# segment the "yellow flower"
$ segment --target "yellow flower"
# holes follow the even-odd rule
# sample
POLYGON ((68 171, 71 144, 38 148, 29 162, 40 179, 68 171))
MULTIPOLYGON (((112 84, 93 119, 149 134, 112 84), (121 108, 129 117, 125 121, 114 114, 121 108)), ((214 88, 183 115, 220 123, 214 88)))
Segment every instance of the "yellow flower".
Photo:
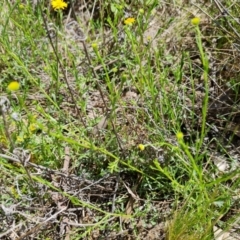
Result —
POLYGON ((191 23, 196 26, 199 25, 200 22, 200 18, 198 17, 194 17, 196 18, 191 19, 191 23))
POLYGON ((147 36, 147 41, 150 42, 152 38, 150 37, 152 36, 147 36))
POLYGON ((128 18, 124 20, 124 24, 126 25, 130 25, 130 26, 135 22, 135 18, 128 18))
POLYGON ((92 43, 92 48, 95 50, 99 49, 98 48, 98 44, 96 43, 92 43))
POLYGON ((139 144, 138 146, 139 150, 143 151, 145 148, 146 147, 142 144, 139 144))
POLYGON ((177 132, 176 136, 179 141, 182 141, 184 136, 182 132, 177 132))
POLYGON ((25 7, 25 5, 23 4, 19 4, 19 8, 22 9, 26 8, 25 7))
POLYGON ((67 7, 67 3, 66 3, 62 0, 52 0, 51 3, 53 9, 56 10, 61 10, 66 8, 67 7))
POLYGON ((28 128, 30 132, 34 132, 37 128, 37 125, 33 123, 34 124, 30 124, 28 128))
POLYGON ((19 90, 20 86, 20 83, 16 81, 12 81, 12 83, 11 81, 7 88, 9 91, 15 91, 19 90))
POLYGON ((20 143, 24 142, 24 141, 23 137, 19 136, 17 136, 16 142, 20 143))

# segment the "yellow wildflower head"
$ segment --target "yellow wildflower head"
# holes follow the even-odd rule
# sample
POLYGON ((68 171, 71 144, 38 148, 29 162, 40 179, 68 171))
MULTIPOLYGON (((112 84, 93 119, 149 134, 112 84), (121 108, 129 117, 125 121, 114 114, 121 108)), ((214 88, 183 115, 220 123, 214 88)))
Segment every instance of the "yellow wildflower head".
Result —
POLYGON ((16 81, 12 81, 12 83, 11 81, 7 88, 9 91, 15 91, 19 90, 20 86, 20 83, 16 81))
POLYGON ((24 142, 24 138, 21 136, 17 136, 16 142, 19 143, 23 143, 24 142))
POLYGON ((62 0, 52 0, 51 3, 52 7, 55 11, 58 10, 62 10, 66 8, 67 7, 67 3, 62 0))
POLYGON ((25 5, 23 4, 19 4, 19 8, 22 9, 26 8, 25 7, 25 5))
POLYGON ((124 20, 124 24, 126 25, 130 25, 130 26, 135 22, 135 18, 128 18, 124 20))
POLYGON ((143 151, 145 148, 146 147, 142 144, 139 144, 138 147, 139 150, 143 151))
POLYGON ((195 17, 191 19, 191 20, 192 25, 196 25, 195 26, 199 25, 200 21, 200 18, 199 17, 195 17))
POLYGON ((177 132, 176 136, 178 141, 182 141, 184 136, 182 132, 177 132))
POLYGON ((96 43, 92 43, 92 45, 91 45, 94 50, 97 50, 98 48, 98 44, 96 43))
POLYGON ((150 42, 152 40, 151 36, 147 36, 147 42, 150 42))
POLYGON ((35 132, 36 128, 37 130, 37 125, 33 123, 31 124, 30 124, 28 128, 30 132, 35 132))

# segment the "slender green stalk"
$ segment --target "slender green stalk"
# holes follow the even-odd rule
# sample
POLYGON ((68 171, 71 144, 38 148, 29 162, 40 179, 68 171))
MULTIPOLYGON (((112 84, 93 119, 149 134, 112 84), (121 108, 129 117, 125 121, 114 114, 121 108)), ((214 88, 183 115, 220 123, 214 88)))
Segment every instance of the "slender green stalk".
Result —
POLYGON ((204 96, 202 106, 202 114, 201 129, 200 138, 197 142, 196 147, 196 155, 198 156, 200 154, 201 148, 203 144, 204 138, 206 135, 206 124, 208 108, 209 96, 209 81, 208 77, 209 65, 207 57, 203 49, 201 32, 198 25, 197 27, 196 25, 196 39, 197 45, 199 50, 202 63, 203 67, 203 71, 204 91, 204 96))

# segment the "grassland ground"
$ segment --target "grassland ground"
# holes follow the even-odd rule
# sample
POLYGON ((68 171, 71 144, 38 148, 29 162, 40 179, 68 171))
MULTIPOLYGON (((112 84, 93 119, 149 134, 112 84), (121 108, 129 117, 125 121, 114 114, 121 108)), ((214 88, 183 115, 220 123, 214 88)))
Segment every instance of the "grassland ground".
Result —
POLYGON ((240 141, 239 108, 239 40, 240 36, 239 3, 227 0, 199 1, 173 0, 99 1, 47 0, 32 1, 2 0, 0 7, 0 164, 0 195, 1 199, 0 216, 0 239, 88 239, 205 240, 240 239, 239 162, 240 141))

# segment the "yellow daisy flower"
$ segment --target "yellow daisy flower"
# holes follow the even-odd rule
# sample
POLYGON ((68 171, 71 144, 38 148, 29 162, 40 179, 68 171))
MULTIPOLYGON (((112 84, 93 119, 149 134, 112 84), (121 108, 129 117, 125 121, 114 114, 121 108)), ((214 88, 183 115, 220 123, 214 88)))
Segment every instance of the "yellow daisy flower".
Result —
POLYGON ((55 11, 58 10, 62 10, 66 8, 67 7, 67 3, 62 0, 52 0, 51 3, 52 7, 55 11))
POLYGON ((139 144, 138 147, 140 151, 143 151, 145 148, 146 147, 142 144, 139 144))
POLYGON ((184 136, 182 132, 177 132, 176 136, 179 141, 182 141, 184 136))
POLYGON ((96 43, 92 43, 92 48, 95 50, 99 49, 98 48, 98 44, 96 43))
POLYGON ((16 142, 19 143, 25 142, 24 141, 23 137, 19 136, 17 136, 16 142))
POLYGON ((200 18, 198 17, 196 17, 192 19, 191 20, 192 25, 196 25, 195 26, 199 25, 200 21, 200 18))
POLYGON ((11 81, 7 88, 9 91, 15 91, 19 90, 20 86, 20 83, 16 81, 12 81, 12 83, 11 81))
POLYGON ((35 132, 36 128, 37 130, 37 125, 33 123, 31 124, 30 124, 28 128, 30 132, 35 132))
POLYGON ((128 18, 124 20, 124 24, 126 25, 130 25, 130 26, 135 22, 135 18, 128 18))
POLYGON ((19 4, 19 8, 22 9, 26 8, 25 7, 25 5, 23 4, 19 4))

